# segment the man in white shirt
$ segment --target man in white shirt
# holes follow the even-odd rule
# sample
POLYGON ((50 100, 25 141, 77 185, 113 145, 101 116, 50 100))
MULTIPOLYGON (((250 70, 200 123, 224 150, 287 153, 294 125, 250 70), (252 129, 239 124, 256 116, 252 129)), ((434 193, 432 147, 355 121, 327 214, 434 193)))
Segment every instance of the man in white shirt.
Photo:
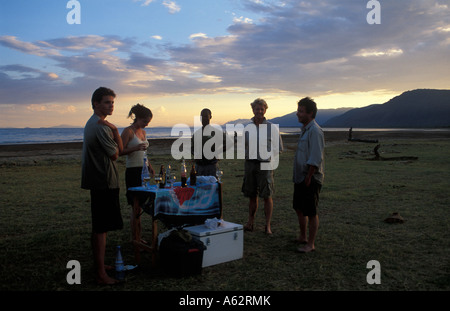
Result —
POLYGON ((245 164, 244 179, 242 189, 244 196, 249 198, 249 216, 248 221, 244 228, 247 231, 253 231, 256 212, 258 208, 258 196, 264 200, 264 209, 266 221, 265 233, 272 235, 271 226, 271 219, 273 211, 273 202, 272 197, 274 190, 274 179, 273 172, 274 166, 270 164, 272 160, 271 157, 278 157, 278 153, 282 151, 283 147, 281 137, 274 124, 266 120, 264 116, 268 107, 267 103, 262 99, 258 98, 251 104, 254 115, 251 125, 255 126, 254 137, 249 132, 245 132, 245 164), (268 150, 260 150, 261 145, 265 149, 270 148, 269 159, 262 155, 268 150), (261 132, 266 130, 266 134, 261 132), (265 141, 259 141, 265 139, 265 141))

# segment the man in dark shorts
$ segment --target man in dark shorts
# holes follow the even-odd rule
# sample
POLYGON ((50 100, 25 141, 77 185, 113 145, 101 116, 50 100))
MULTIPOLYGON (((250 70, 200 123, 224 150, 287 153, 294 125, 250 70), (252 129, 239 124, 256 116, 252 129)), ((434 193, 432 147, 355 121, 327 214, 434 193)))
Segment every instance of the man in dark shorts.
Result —
POLYGON ((123 150, 123 144, 119 133, 117 127, 104 119, 113 113, 115 94, 113 90, 104 87, 100 87, 93 93, 91 101, 94 113, 87 122, 84 131, 84 137, 82 157, 82 169, 81 188, 90 190, 91 202, 92 226, 92 244, 96 274, 96 280, 98 284, 113 284, 119 282, 107 275, 104 262, 107 231, 118 230, 123 229, 123 222, 120 209, 119 194, 119 186, 118 171, 115 160, 119 157, 119 153, 123 150))
POLYGON ((294 188, 293 207, 297 214, 300 228, 300 234, 297 241, 305 245, 297 250, 302 253, 310 252, 315 250, 315 240, 319 224, 319 219, 317 214, 317 210, 319 199, 319 195, 322 185, 324 177, 324 136, 322 130, 315 120, 317 109, 316 103, 308 97, 299 100, 298 104, 297 115, 299 122, 303 124, 294 161, 293 176, 294 188), (309 221, 309 235, 307 239, 306 232, 307 224, 309 221))

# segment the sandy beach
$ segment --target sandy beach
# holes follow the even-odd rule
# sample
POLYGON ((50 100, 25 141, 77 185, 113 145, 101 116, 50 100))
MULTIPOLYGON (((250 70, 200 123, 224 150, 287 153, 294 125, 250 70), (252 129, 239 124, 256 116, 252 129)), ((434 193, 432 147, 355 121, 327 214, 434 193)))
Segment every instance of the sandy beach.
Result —
MULTIPOLYGON (((0 165, 15 163, 30 162, 38 162, 42 160, 49 160, 70 159, 77 160, 81 159, 82 146, 82 142, 69 142, 67 143, 24 144, 6 145, 0 145, 0 165)), ((395 139, 450 139, 450 131, 442 130, 444 131, 398 130, 390 131, 353 131, 353 138, 357 139, 378 140, 381 144, 385 141, 395 139)), ((172 144, 176 139, 149 139, 150 146, 149 151, 149 156, 156 155, 170 154, 172 144)), ((341 131, 325 131, 325 139, 326 145, 330 145, 348 142, 348 130, 341 131)), ((282 135, 284 146, 286 150, 295 150, 298 139, 298 134, 282 135)))

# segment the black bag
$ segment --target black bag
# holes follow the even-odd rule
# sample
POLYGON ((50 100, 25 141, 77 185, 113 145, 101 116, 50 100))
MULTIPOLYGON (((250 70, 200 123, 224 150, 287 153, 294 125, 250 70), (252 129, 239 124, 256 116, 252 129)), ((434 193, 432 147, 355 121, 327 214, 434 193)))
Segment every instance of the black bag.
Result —
POLYGON ((169 236, 168 236, 162 240, 159 247, 161 264, 163 269, 168 275, 176 277, 182 277, 201 274, 202 268, 203 253, 206 248, 201 240, 193 239, 190 233, 183 229, 172 230, 169 236))

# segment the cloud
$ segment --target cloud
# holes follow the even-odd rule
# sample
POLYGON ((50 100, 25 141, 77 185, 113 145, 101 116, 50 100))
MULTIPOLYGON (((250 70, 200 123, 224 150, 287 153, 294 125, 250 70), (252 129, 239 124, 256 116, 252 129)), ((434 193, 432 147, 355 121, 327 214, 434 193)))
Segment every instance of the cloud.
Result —
POLYGON ((188 37, 191 39, 202 38, 208 38, 206 34, 202 33, 194 33, 196 34, 192 34, 188 37))
POLYGON ((178 13, 181 9, 179 5, 174 1, 168 0, 164 0, 163 3, 164 6, 169 9, 169 13, 173 14, 178 13))
POLYGON ((5 35, 0 37, 0 45, 28 54, 44 57, 53 56, 60 56, 59 52, 55 49, 48 46, 43 42, 41 41, 34 43, 24 42, 17 39, 18 37, 5 35))
POLYGON ((153 0, 132 0, 135 2, 142 2, 141 6, 142 5, 143 6, 147 6, 153 2, 155 1, 153 0))
POLYGON ((26 110, 33 112, 53 112, 59 114, 69 114, 74 113, 78 110, 75 106, 71 105, 66 105, 68 106, 57 104, 44 104, 46 105, 38 104, 31 104, 26 106, 26 110))
MULTIPOLYGON (((321 94, 371 91, 379 89, 402 91, 422 87, 448 88, 449 53, 450 41, 449 7, 441 1, 419 0, 382 2, 382 25, 368 25, 366 21, 367 10, 365 4, 347 0, 337 2, 323 1, 247 1, 239 1, 246 13, 232 15, 226 35, 212 37, 200 31, 191 35, 191 41, 184 44, 167 43, 161 44, 159 36, 152 36, 158 41, 139 42, 134 38, 96 35, 74 36, 29 42, 14 36, 0 36, 0 46, 16 52, 39 57, 52 67, 35 64, 22 65, 13 63, 0 67, 0 92, 1 104, 17 104, 22 105, 56 103, 70 99, 89 102, 89 95, 100 83, 110 87, 123 96, 147 97, 169 95, 233 93, 262 93, 317 96, 321 94)), ((180 9, 174 1, 163 1, 164 5, 175 12, 180 9)))
POLYGON ((360 57, 388 57, 399 56, 403 54, 403 53, 402 49, 394 48, 392 48, 387 50, 367 49, 362 49, 355 54, 355 56, 360 57))

